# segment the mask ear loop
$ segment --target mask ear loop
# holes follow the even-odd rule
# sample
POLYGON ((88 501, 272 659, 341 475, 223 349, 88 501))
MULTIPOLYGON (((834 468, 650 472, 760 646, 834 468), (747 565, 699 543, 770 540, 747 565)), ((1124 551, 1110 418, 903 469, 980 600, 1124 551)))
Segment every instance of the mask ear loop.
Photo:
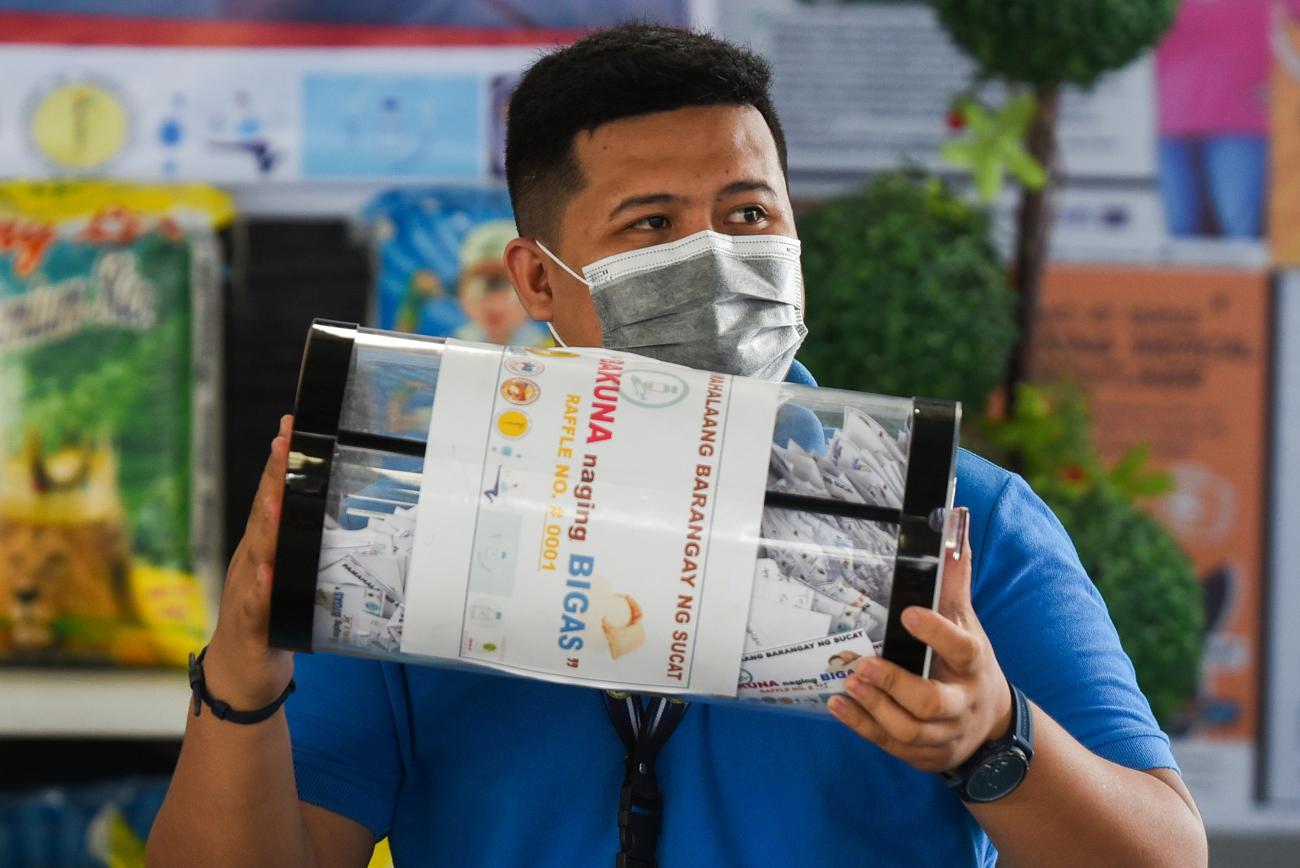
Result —
MULTIPOLYGON (((593 285, 573 270, 553 253, 540 239, 533 239, 539 248, 557 265, 575 279, 589 288, 593 285)), ((563 348, 569 346, 558 334, 551 321, 546 321, 546 325, 556 343, 563 348)))

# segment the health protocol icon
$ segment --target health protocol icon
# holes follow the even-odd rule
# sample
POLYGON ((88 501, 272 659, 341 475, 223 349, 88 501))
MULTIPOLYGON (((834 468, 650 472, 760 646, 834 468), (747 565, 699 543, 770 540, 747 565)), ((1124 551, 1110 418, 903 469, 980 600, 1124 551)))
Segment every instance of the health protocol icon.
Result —
POLYGON ((504 361, 505 368, 516 375, 527 376, 535 376, 541 374, 545 369, 544 365, 539 361, 527 358, 511 358, 504 361))

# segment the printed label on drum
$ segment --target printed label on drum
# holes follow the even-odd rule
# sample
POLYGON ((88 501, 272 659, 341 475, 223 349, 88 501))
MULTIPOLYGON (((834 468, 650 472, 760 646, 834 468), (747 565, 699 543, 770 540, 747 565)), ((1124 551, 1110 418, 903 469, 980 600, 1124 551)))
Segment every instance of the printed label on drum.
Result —
POLYGON ((531 676, 602 687, 735 696, 746 628, 779 385, 703 372, 604 349, 522 349, 449 342, 439 376, 420 497, 401 646, 402 652, 464 660, 531 676))

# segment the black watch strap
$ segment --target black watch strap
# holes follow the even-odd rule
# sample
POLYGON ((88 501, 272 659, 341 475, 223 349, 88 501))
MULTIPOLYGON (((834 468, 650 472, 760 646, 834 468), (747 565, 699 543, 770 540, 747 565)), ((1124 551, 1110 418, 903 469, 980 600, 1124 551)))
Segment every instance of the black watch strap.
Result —
MULTIPOLYGON (((1021 764, 1026 772, 1033 757, 1033 725, 1032 712, 1026 696, 1008 680, 1008 687, 1011 693, 1012 711, 1010 730, 1006 736, 984 743, 969 759, 956 769, 942 775, 948 787, 964 800, 972 800, 967 788, 972 775, 987 762, 998 758, 1021 764)), ((1019 779, 1014 784, 997 798, 1007 795, 1019 785, 1019 779)))
POLYGON ((210 695, 207 690, 203 670, 203 662, 207 649, 206 645, 196 657, 192 652, 189 656, 189 680, 192 692, 194 716, 199 716, 203 705, 207 705, 218 719, 239 724, 253 724, 261 722, 275 714, 297 687, 292 677, 283 692, 273 702, 262 708, 250 711, 239 711, 234 709, 227 703, 210 695))

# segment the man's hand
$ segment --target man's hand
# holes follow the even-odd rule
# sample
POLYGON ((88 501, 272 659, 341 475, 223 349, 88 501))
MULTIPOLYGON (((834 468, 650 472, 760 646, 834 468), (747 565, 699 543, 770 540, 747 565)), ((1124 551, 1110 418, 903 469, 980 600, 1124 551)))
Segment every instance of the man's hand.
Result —
POLYGON ((931 680, 917 676, 879 657, 865 658, 846 682, 847 695, 832 699, 828 708, 841 722, 888 752, 924 772, 951 771, 967 760, 984 743, 1009 733, 1012 709, 1010 690, 989 641, 975 615, 971 600, 971 557, 968 539, 963 537, 961 551, 945 563, 938 611, 914 606, 902 612, 902 622, 911 634, 934 649, 931 680))
POLYGON ((249 711, 264 707, 276 699, 292 678, 293 658, 291 652, 270 648, 267 643, 273 565, 293 417, 284 416, 272 446, 242 539, 229 565, 217 626, 204 661, 205 677, 210 695, 229 703, 236 710, 249 711))

